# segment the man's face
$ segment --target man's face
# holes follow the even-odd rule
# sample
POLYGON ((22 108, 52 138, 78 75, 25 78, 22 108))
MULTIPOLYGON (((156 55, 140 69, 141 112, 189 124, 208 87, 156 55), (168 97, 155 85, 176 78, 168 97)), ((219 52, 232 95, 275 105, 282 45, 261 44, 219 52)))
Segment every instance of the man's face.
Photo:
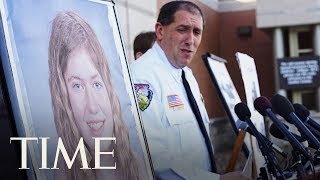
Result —
POLYGON ((175 13, 174 22, 166 26, 163 26, 159 23, 156 24, 156 31, 159 44, 164 51, 171 64, 176 68, 182 68, 188 65, 191 61, 196 52, 197 49, 201 41, 202 34, 203 28, 203 20, 200 14, 193 14, 184 10, 180 10, 175 13))
MULTIPOLYGON (((73 50, 68 59, 67 66, 64 76, 67 88, 69 99, 76 124, 81 135, 91 151, 94 150, 94 141, 91 137, 111 137, 113 133, 113 120, 111 106, 107 90, 100 74, 95 67, 90 56, 84 48, 73 50)), ((100 147, 105 150, 109 147, 110 143, 105 145, 100 147)))

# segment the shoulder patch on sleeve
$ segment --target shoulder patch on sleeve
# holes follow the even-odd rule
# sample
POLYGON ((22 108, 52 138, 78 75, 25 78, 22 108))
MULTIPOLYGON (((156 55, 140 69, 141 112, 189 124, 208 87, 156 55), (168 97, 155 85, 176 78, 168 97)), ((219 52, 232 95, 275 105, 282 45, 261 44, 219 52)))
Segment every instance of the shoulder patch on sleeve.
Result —
POLYGON ((149 84, 134 84, 137 97, 138 104, 141 111, 145 111, 143 110, 147 109, 151 102, 153 95, 153 93, 151 89, 150 88, 149 84))

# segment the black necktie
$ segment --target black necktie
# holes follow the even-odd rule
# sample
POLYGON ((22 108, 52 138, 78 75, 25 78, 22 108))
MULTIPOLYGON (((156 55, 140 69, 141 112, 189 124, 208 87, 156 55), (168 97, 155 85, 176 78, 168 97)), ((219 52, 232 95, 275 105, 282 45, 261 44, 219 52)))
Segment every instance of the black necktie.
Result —
POLYGON ((216 166, 213 154, 213 150, 211 144, 211 142, 208 135, 203 121, 198 106, 190 88, 190 86, 187 80, 186 81, 184 70, 182 70, 182 78, 183 84, 185 88, 191 108, 196 118, 201 131, 203 136, 205 140, 206 145, 208 150, 209 155, 211 164, 211 171, 215 173, 217 172, 216 167, 216 166))

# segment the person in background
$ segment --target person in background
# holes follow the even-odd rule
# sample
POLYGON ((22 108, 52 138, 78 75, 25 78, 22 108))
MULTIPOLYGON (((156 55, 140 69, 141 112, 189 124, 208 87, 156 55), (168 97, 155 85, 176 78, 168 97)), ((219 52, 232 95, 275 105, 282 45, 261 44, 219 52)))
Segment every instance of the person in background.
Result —
POLYGON ((154 45, 136 61, 131 64, 131 70, 139 105, 154 168, 158 179, 217 179, 237 179, 239 180, 250 179, 240 172, 233 172, 222 175, 217 174, 213 154, 212 146, 208 137, 209 127, 209 118, 206 110, 201 98, 199 87, 196 80, 191 71, 187 66, 192 60, 201 41, 205 21, 201 10, 198 6, 191 2, 187 1, 171 1, 161 7, 160 12, 155 27, 157 39, 154 45))
POLYGON ((153 31, 149 31, 147 32, 142 32, 135 37, 134 42, 134 56, 135 60, 139 58, 142 55, 149 49, 151 48, 156 40, 156 33, 153 31))

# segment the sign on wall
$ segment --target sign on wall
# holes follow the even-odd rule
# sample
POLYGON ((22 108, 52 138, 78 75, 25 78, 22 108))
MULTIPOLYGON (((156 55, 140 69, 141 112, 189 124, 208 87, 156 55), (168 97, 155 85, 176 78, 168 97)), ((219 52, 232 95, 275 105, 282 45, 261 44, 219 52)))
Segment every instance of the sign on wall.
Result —
POLYGON ((319 56, 314 56, 316 57, 308 57, 288 58, 278 59, 278 63, 280 88, 283 89, 292 89, 311 88, 316 87, 320 85, 319 61, 319 56))

